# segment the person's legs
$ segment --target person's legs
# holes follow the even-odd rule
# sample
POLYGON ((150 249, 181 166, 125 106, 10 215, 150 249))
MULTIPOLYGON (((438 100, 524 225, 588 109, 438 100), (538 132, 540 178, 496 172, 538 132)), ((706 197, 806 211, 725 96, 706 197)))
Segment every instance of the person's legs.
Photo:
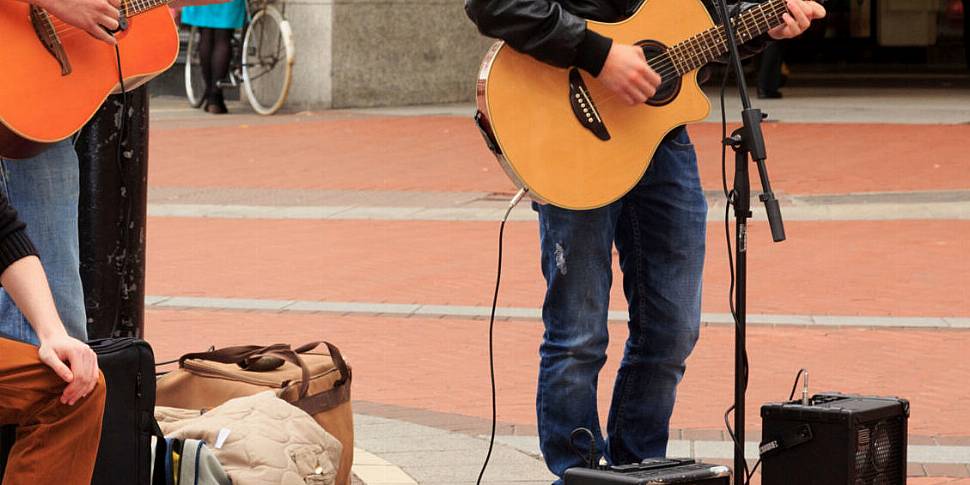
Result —
MULTIPOLYGON (((223 29, 210 29, 214 31, 214 37, 211 62, 213 81, 217 82, 226 79, 229 71, 231 54, 231 38, 235 29, 223 29)), ((222 91, 216 85, 215 90, 222 91)))
MULTIPOLYGON (((567 468, 583 465, 583 460, 569 448, 570 433, 580 426, 593 431, 597 458, 603 453, 604 446, 597 410, 597 386, 598 374, 606 359, 607 335, 607 318, 612 272, 611 259, 614 229, 621 204, 616 203, 600 209, 585 211, 571 211, 548 205, 533 205, 539 211, 542 271, 547 283, 543 312, 545 332, 540 349, 540 365, 537 398, 538 429, 541 449, 547 465, 560 478, 567 468)), ((588 437, 579 437, 576 443, 581 447, 588 446, 588 437)))
POLYGON ((199 41, 199 59, 202 76, 205 86, 207 96, 215 87, 215 79, 213 78, 212 59, 212 54, 214 46, 214 39, 215 29, 204 27, 199 27, 198 30, 200 36, 199 41))
POLYGON ((762 97, 779 97, 782 80, 783 44, 779 41, 770 41, 761 53, 758 80, 758 94, 762 97))
POLYGON ((963 12, 963 40, 966 62, 966 67, 970 70, 970 0, 962 0, 963 12))
POLYGON ((102 375, 94 390, 72 406, 60 403, 59 398, 66 385, 51 369, 39 360, 36 347, 0 337, 0 402, 0 425, 17 424, 17 437, 8 459, 3 481, 3 485, 34 485, 38 484, 89 485, 92 477, 100 438, 106 389, 102 375))
MULTIPOLYGON (((77 156, 69 139, 54 145, 36 157, 24 160, 0 160, 0 187, 27 226, 27 232, 37 248, 52 291, 59 314, 69 334, 73 337, 83 341, 87 339, 85 306, 79 266, 78 213, 79 181, 79 168, 77 156)), ((10 297, 0 289, 0 332, 15 339, 37 344, 36 335, 10 297)))
POLYGON ((616 231, 616 244, 619 252, 625 293, 630 311, 630 334, 616 379, 608 424, 608 449, 611 462, 617 464, 640 462, 643 458, 665 456, 668 438, 669 422, 676 396, 676 387, 685 372, 685 362, 698 337, 700 314, 702 272, 704 259, 707 206, 698 176, 696 156, 685 129, 670 140, 660 145, 647 172, 638 185, 622 199, 623 209, 616 231))
POLYGON ((227 112, 222 91, 217 83, 227 78, 230 65, 230 59, 232 54, 231 39, 235 29, 211 28, 200 28, 200 62, 206 86, 205 102, 202 108, 211 113, 222 114, 227 112))

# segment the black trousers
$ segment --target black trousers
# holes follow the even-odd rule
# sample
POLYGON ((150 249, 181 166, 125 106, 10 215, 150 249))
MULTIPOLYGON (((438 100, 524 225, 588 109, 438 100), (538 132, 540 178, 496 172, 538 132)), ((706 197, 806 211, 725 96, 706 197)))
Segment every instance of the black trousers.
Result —
MULTIPOLYGON (((758 76, 758 91, 764 93, 770 93, 778 91, 781 86, 782 78, 782 74, 781 70, 783 61, 784 45, 778 41, 770 41, 760 55, 760 66, 758 76)), ((966 2, 970 0, 962 0, 966 2)))

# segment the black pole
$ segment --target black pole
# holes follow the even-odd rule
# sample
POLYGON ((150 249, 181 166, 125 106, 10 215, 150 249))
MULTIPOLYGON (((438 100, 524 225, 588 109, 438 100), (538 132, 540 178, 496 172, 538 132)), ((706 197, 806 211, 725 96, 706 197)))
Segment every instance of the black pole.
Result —
POLYGON ((96 114, 80 132, 76 147, 80 161, 79 229, 81 272, 88 322, 88 332, 91 339, 123 336, 140 337, 144 335, 145 259, 145 231, 147 214, 148 118, 149 95, 145 86, 126 94, 110 96, 96 114))
POLYGON ((736 161, 733 197, 732 202, 735 208, 736 227, 735 236, 736 259, 735 274, 735 357, 734 448, 734 484, 747 484, 747 467, 744 455, 745 437, 745 396, 748 377, 748 366, 746 350, 746 288, 747 220, 751 217, 750 206, 750 184, 748 166, 749 156, 756 161, 762 185, 762 192, 760 199, 765 205, 773 240, 778 243, 786 238, 778 202, 772 193, 765 163, 767 158, 766 147, 760 124, 763 118, 761 111, 751 106, 732 21, 725 0, 720 0, 718 4, 723 22, 730 58, 738 85, 742 108, 742 127, 732 133, 731 137, 722 141, 735 151, 736 161))
MULTIPOLYGON (((746 480, 746 464, 744 456, 745 422, 745 397, 747 380, 746 333, 746 266, 747 244, 747 220, 751 217, 750 206, 750 185, 748 169, 748 151, 739 145, 732 145, 735 151, 736 164, 734 181, 733 202, 736 221, 735 234, 735 253, 736 263, 735 286, 735 313, 736 317, 735 346, 735 374, 734 431, 736 443, 734 457, 735 484, 744 484, 746 480), (738 480, 740 474, 744 479, 738 480)), ((731 139, 740 143, 740 135, 736 130, 731 139)))

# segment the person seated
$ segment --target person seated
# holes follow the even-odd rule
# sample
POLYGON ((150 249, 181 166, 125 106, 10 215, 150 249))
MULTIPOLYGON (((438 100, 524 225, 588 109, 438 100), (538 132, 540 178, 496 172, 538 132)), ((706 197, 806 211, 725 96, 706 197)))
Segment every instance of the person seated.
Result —
POLYGON ((39 338, 39 347, 0 336, 0 425, 16 425, 16 439, 10 452, 2 481, 4 485, 35 485, 39 484, 90 485, 100 440, 106 390, 103 376, 98 368, 96 355, 88 345, 68 335, 57 312, 47 280, 36 251, 25 231, 26 226, 0 192, 0 283, 20 309, 39 338))

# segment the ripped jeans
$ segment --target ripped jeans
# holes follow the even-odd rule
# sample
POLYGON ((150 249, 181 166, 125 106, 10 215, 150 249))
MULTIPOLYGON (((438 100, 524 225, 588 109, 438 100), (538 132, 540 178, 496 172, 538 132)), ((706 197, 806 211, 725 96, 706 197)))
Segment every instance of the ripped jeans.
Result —
MULTIPOLYGON (((532 204, 539 213, 542 269, 547 285, 543 310, 545 332, 541 346, 537 401, 538 428, 541 451, 550 470, 559 477, 569 468, 585 464, 569 447, 570 432, 581 426, 593 431, 597 454, 615 465, 665 455, 676 387, 685 372, 685 362, 698 338, 707 207, 699 179, 696 155, 684 128, 659 145, 649 169, 631 192, 604 208, 582 211, 568 210, 549 205, 532 204), (606 360, 608 337, 607 321, 612 273, 612 246, 616 244, 629 312, 629 335, 616 379, 607 426, 607 437, 603 436, 597 410, 597 377, 606 360)), ((585 436, 576 438, 579 449, 585 452, 589 440, 585 436)))

